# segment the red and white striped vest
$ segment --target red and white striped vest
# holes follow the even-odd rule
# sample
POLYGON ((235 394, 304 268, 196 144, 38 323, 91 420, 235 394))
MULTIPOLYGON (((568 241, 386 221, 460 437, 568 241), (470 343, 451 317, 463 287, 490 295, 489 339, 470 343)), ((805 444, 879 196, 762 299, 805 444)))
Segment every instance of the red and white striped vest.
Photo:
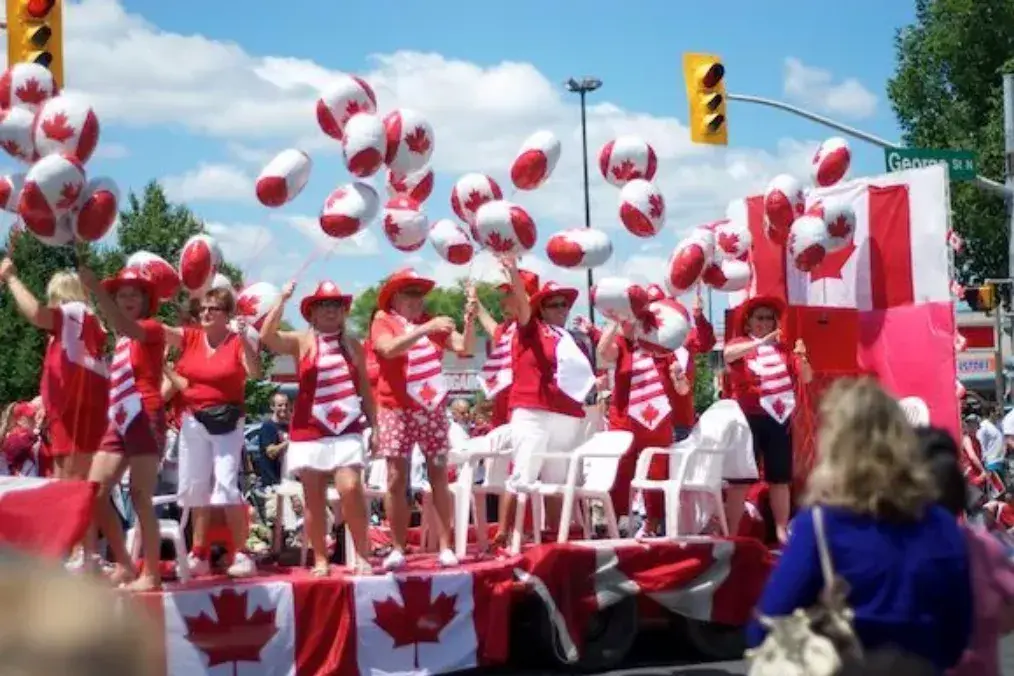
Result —
MULTIPOLYGON (((443 372, 442 351, 425 335, 417 341, 409 350, 406 361, 406 374, 407 394, 415 401, 428 410, 433 411, 442 405, 447 395, 447 387, 443 372)), ((404 320, 406 331, 413 330, 417 326, 404 320)))
POLYGON ((501 392, 513 383, 512 354, 512 342, 516 332, 516 323, 512 323, 502 331, 499 339, 485 362, 480 375, 480 384, 486 397, 491 399, 501 392))
POLYGON ((117 340, 110 368, 108 417, 122 436, 134 419, 142 410, 143 404, 141 395, 137 388, 131 361, 131 351, 132 339, 128 337, 121 337, 117 340))
POLYGON ((638 348, 632 352, 630 369, 631 379, 629 389, 628 416, 648 430, 654 430, 671 412, 672 408, 664 387, 662 377, 652 356, 642 349, 638 348))
POLYGON ((313 417, 329 431, 336 436, 340 435, 350 424, 359 418, 362 412, 361 401, 352 372, 342 349, 342 337, 340 333, 318 335, 316 347, 316 381, 311 411, 313 417))
POLYGON ((788 366, 786 355, 771 345, 760 344, 759 340, 751 355, 746 358, 746 365, 757 379, 757 392, 760 405, 770 416, 780 423, 785 423, 794 411, 796 403, 793 381, 788 366))

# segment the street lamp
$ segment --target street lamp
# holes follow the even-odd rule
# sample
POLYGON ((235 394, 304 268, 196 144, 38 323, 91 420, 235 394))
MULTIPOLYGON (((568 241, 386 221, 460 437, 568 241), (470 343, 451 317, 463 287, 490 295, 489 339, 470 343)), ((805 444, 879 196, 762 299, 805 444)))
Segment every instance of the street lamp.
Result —
MULTIPOLYGON (((568 91, 576 93, 580 96, 581 122, 583 161, 583 182, 585 209, 585 228, 591 228, 590 199, 588 149, 586 111, 586 95, 602 87, 602 81, 596 78, 586 77, 581 79, 570 78, 564 84, 568 91)), ((595 320, 595 313, 591 299, 594 282, 592 270, 588 268, 587 275, 587 286, 589 309, 589 320, 594 326, 595 320)))

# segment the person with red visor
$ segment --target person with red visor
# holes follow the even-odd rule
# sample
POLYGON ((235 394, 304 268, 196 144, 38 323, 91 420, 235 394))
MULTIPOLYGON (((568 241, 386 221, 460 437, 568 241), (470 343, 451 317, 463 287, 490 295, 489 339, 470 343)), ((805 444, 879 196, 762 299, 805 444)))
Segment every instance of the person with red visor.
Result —
POLYGON ((40 439, 36 426, 37 409, 31 402, 23 401, 14 403, 8 406, 0 423, 0 450, 2 454, 0 461, 0 470, 6 469, 6 474, 14 476, 35 476, 39 474, 37 447, 40 439))
MULTIPOLYGON (((614 365, 613 387, 608 414, 608 429, 630 431, 634 436, 633 444, 620 461, 611 494, 617 516, 629 515, 631 503, 630 485, 633 478, 638 456, 643 449, 653 447, 666 447, 689 436, 696 419, 693 398, 694 358, 696 354, 710 350, 715 344, 714 330, 703 313, 699 291, 693 309, 694 326, 683 346, 674 352, 663 355, 640 346, 635 337, 635 325, 628 323, 611 323, 597 340, 597 363, 614 365)), ((664 515, 664 495, 653 491, 644 495, 646 522, 636 535, 642 537, 657 535, 664 515)), ((653 479, 667 479, 669 456, 655 455, 649 468, 649 477, 653 479)), ((653 285, 647 289, 652 300, 661 300, 665 295, 659 287, 653 285)))
POLYGON ((335 283, 326 280, 300 302, 300 312, 311 328, 303 331, 279 331, 285 305, 295 291, 295 282, 289 282, 282 290, 278 303, 268 313, 260 332, 261 342, 275 353, 291 355, 297 363, 298 389, 290 421, 286 471, 299 478, 303 486, 307 535, 315 557, 313 573, 317 578, 329 575, 326 541, 327 515, 327 486, 332 477, 340 496, 342 513, 352 536, 355 552, 346 552, 346 557, 354 557, 354 570, 359 574, 371 572, 365 501, 361 478, 366 454, 363 441, 364 430, 377 424, 362 346, 346 330, 346 318, 352 304, 352 296, 343 294, 335 283))
MULTIPOLYGON (((557 460, 543 462, 533 455, 544 452, 570 453, 586 439, 585 400, 595 384, 595 376, 590 359, 565 328, 570 311, 578 295, 577 289, 547 282, 529 298, 524 280, 513 256, 502 259, 515 300, 517 328, 512 348, 512 383, 509 396, 511 443, 514 455, 514 466, 507 489, 541 480, 561 484, 566 480, 567 461, 557 460)), ((512 549, 519 550, 521 542, 520 522, 524 516, 517 511, 517 498, 512 495, 501 514, 495 544, 502 546, 510 539, 512 549)), ((561 502, 555 498, 546 500, 546 521, 550 524, 559 523, 561 502)), ((569 528, 569 524, 560 524, 559 528, 569 528)))
MULTIPOLYGON (((813 378, 803 342, 799 340, 791 354, 783 342, 779 323, 785 312, 785 305, 779 298, 759 296, 747 300, 737 310, 737 324, 742 333, 725 345, 724 356, 732 399, 738 402, 749 424, 758 465, 763 465, 764 478, 769 487, 769 497, 778 541, 783 544, 787 540, 790 511, 790 488, 793 478, 792 416, 796 408, 795 388, 798 380, 807 385, 813 378)), ((726 494, 726 513, 730 533, 737 533, 747 491, 754 479, 729 479, 726 494)))
POLYGON ((385 280, 378 294, 378 311, 371 324, 369 337, 380 369, 376 392, 377 424, 371 435, 377 437, 376 446, 378 454, 387 459, 387 487, 386 512, 391 528, 393 548, 382 564, 387 571, 404 567, 409 508, 407 496, 411 453, 417 444, 424 457, 438 520, 437 531, 440 546, 439 563, 444 567, 457 565, 450 538, 451 500, 448 488, 447 457, 450 450, 448 417, 444 407, 448 392, 443 370, 443 354, 447 349, 465 357, 474 351, 476 302, 473 288, 469 290, 464 313, 464 330, 459 332, 450 316, 428 318, 425 313, 425 297, 435 286, 435 281, 419 276, 413 269, 402 269, 385 280))

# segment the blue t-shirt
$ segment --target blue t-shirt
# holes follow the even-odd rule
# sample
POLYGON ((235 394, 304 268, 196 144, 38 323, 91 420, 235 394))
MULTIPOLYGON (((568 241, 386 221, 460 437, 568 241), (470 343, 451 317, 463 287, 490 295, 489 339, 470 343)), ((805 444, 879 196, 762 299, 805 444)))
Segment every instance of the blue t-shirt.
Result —
POLYGON ((259 437, 258 444, 263 464, 273 472, 273 479, 276 481, 281 478, 282 466, 282 457, 280 454, 276 459, 269 458, 266 454, 266 448, 283 442, 283 434, 288 434, 288 423, 279 423, 268 419, 263 422, 259 431, 259 437))

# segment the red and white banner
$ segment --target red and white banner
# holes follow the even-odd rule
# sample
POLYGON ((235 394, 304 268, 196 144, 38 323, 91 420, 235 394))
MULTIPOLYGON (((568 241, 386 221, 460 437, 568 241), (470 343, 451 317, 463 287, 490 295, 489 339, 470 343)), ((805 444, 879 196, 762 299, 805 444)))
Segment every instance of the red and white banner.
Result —
POLYGON ((57 558, 67 555, 72 547, 81 540, 90 521, 96 485, 92 483, 80 481, 61 481, 49 479, 24 477, 0 477, 0 544, 35 555, 57 558))

